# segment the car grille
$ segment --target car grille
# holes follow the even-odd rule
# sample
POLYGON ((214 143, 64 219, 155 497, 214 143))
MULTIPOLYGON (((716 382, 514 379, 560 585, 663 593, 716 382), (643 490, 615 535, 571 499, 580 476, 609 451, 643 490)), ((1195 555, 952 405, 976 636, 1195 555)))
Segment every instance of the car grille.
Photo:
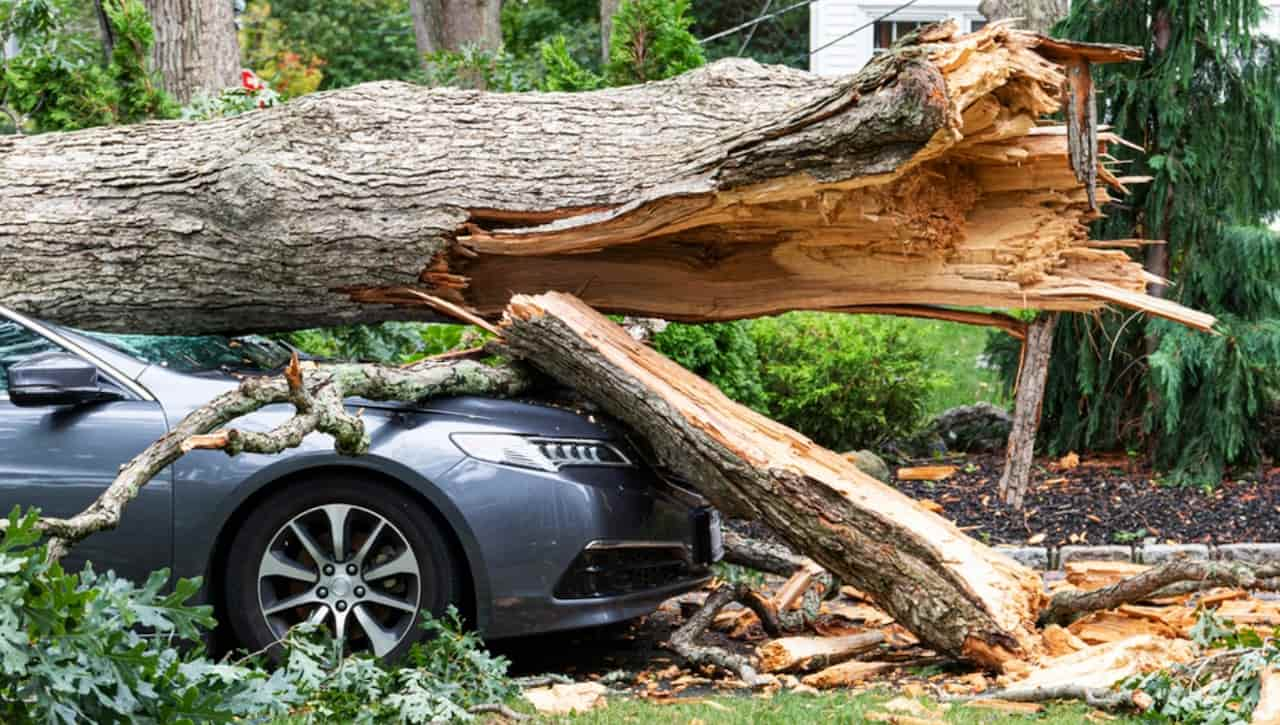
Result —
POLYGON ((610 597, 659 588, 704 574, 707 568, 694 565, 685 547, 677 545, 645 545, 628 542, 623 544, 593 544, 580 553, 557 584, 554 594, 559 599, 576 599, 610 597))

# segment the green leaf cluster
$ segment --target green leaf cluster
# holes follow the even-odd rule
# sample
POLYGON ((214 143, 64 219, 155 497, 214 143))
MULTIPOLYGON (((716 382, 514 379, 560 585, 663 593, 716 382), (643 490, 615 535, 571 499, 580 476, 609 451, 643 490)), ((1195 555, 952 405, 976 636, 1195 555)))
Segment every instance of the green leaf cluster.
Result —
POLYGON ((405 322, 394 321, 371 325, 352 325, 301 330, 280 335, 286 342, 315 357, 334 360, 375 362, 393 364, 405 364, 430 356, 454 350, 478 346, 489 336, 478 328, 466 325, 405 322))
POLYGON ((59 565, 47 563, 34 512, 21 517, 15 509, 0 544, 0 721, 8 723, 151 723, 228 722, 244 714, 282 714, 295 697, 283 677, 241 667, 218 666, 205 660, 197 643, 213 622, 210 607, 186 604, 199 588, 198 580, 180 580, 166 593, 167 571, 156 572, 142 586, 86 568, 78 574, 66 574, 59 565))
POLYGON ((89 567, 75 575, 47 562, 35 511, 22 516, 15 508, 0 541, 0 722, 22 725, 28 723, 179 723, 290 720, 303 722, 420 723, 473 719, 467 709, 476 704, 508 701, 518 693, 507 674, 508 661, 486 653, 477 634, 466 631, 456 608, 438 620, 423 612, 423 626, 431 634, 392 669, 367 655, 344 655, 343 645, 310 626, 298 626, 282 641, 284 666, 272 669, 256 657, 238 663, 216 662, 206 657, 200 640, 215 623, 209 606, 188 603, 200 588, 200 581, 181 579, 168 589, 168 571, 157 571, 142 586, 89 567))
POLYGON ((1222 666, 1181 666, 1134 677, 1121 684, 1123 688, 1141 690, 1150 695, 1154 702, 1144 716, 1153 721, 1185 723, 1191 725, 1244 725, 1249 723, 1260 696, 1260 675, 1263 670, 1280 663, 1280 631, 1273 631, 1265 636, 1252 629, 1239 627, 1209 611, 1203 611, 1192 631, 1193 638, 1201 647, 1213 648, 1222 655, 1222 666))
POLYGON ((171 118, 177 114, 177 104, 163 91, 155 74, 149 70, 150 50, 155 41, 149 15, 141 0, 104 0, 103 7, 116 39, 109 62, 103 63, 101 45, 94 32, 85 30, 84 6, 50 0, 0 0, 0 38, 16 37, 20 50, 16 56, 0 59, 0 109, 18 132, 65 131, 103 125, 130 123, 156 118, 171 118))

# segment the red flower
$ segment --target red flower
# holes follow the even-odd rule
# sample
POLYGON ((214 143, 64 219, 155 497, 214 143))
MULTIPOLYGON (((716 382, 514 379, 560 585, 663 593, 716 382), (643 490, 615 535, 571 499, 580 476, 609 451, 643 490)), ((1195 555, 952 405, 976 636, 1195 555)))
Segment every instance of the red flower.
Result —
POLYGON ((261 80, 257 78, 253 71, 246 69, 241 71, 241 79, 242 87, 252 92, 256 92, 265 89, 265 85, 261 80))

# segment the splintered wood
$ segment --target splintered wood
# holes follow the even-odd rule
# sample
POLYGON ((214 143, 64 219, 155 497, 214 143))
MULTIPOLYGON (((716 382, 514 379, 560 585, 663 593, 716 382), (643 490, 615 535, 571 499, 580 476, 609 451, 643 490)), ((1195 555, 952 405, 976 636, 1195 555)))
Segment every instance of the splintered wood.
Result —
POLYGON ((833 78, 730 58, 665 81, 572 94, 475 93, 383 82, 309 96, 281 106, 212 123, 172 122, 51 135, 0 137, 0 239, 13 240, 0 269, 0 305, 82 328, 186 334, 265 331, 398 318, 439 318, 443 302, 496 319, 512 295, 571 289, 599 311, 693 321, 742 318, 798 309, 892 312, 996 323, 1019 335, 1020 323, 955 310, 956 305, 1084 311, 1115 303, 1208 330, 1214 318, 1144 294, 1150 276, 1125 251, 1145 240, 1089 241, 1086 227, 1130 181, 1108 170, 1106 148, 1123 140, 1083 125, 1040 125, 1070 100, 1073 119, 1090 104, 1084 65, 1135 60, 1136 49, 1063 42, 995 23, 966 36, 951 22, 881 54, 857 75, 833 78), (106 254, 115 261, 110 275, 96 262, 106 254), (75 296, 63 293, 70 277, 78 279, 75 296), (192 281, 172 295, 173 279, 192 281))

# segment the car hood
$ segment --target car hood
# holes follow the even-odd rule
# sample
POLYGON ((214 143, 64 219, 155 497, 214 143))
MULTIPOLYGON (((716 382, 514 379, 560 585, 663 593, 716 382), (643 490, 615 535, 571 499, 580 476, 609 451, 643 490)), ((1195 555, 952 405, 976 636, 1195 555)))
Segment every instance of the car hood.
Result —
MULTIPOLYGON (((530 399, 504 399, 479 396, 456 396, 418 401, 374 401, 357 397, 348 399, 349 406, 392 413, 434 416, 451 416, 481 423, 491 421, 503 431, 520 434, 605 439, 616 438, 617 424, 606 417, 587 410, 530 399)), ((234 388, 240 382, 235 376, 220 372, 192 374, 176 372, 153 364, 141 372, 136 381, 149 389, 163 404, 172 424, 220 394, 234 388)))

